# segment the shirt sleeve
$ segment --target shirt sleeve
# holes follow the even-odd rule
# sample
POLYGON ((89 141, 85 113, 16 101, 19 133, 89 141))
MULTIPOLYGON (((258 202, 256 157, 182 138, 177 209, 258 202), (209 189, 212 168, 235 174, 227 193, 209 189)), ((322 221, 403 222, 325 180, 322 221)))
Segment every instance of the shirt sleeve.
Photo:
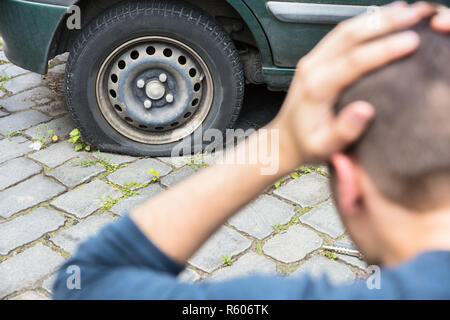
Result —
POLYGON ((117 221, 104 227, 96 236, 90 238, 80 245, 76 253, 59 269, 53 289, 55 299, 131 299, 135 300, 146 299, 181 299, 190 300, 200 299, 204 300, 225 299, 231 300, 250 299, 265 300, 288 299, 348 299, 369 298, 362 284, 355 286, 331 286, 325 277, 318 280, 313 280, 308 276, 294 278, 277 276, 248 276, 220 282, 206 281, 198 283, 186 283, 178 280, 177 276, 185 267, 174 261, 153 244, 140 230, 127 214, 117 221), (75 276, 79 276, 79 286, 69 285, 75 276), (72 270, 79 270, 79 275, 75 274, 72 270))

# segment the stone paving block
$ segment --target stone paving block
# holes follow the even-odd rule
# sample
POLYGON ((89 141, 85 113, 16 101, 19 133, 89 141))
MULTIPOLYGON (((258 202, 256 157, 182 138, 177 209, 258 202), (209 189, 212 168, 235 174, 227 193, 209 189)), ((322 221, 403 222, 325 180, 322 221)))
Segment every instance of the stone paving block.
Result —
POLYGON ((7 218, 20 211, 25 210, 33 206, 50 199, 65 191, 64 187, 46 178, 41 175, 37 175, 17 185, 0 192, 0 216, 7 218))
POLYGON ((291 181, 285 185, 274 191, 275 194, 298 204, 303 207, 311 206, 320 202, 330 197, 331 193, 328 179, 321 175, 316 173, 310 173, 301 176, 297 179, 291 181))
POLYGON ((51 74, 64 75, 65 71, 66 64, 61 64, 53 67, 48 70, 49 74, 51 74))
POLYGON ((184 282, 192 283, 197 281, 201 278, 199 274, 195 271, 189 268, 187 268, 181 272, 178 276, 178 280, 184 282))
POLYGON ((34 291, 27 291, 25 292, 20 294, 12 298, 11 300, 50 300, 50 298, 46 296, 41 293, 34 291))
POLYGON ((301 260, 308 254, 322 246, 322 239, 314 232, 304 227, 297 225, 295 225, 290 227, 287 231, 277 235, 267 241, 263 247, 263 252, 277 260, 285 263, 289 263, 301 260))
POLYGON ((177 168, 180 168, 190 163, 190 157, 188 156, 179 156, 177 157, 159 157, 158 159, 173 166, 177 168))
POLYGON ((8 77, 13 77, 27 73, 31 72, 30 71, 23 69, 15 65, 11 64, 3 64, 1 65, 0 66, 0 74, 4 73, 3 74, 8 77))
POLYGON ((48 247, 40 243, 0 263, 0 298, 4 297, 18 290, 32 286, 34 283, 48 274, 54 272, 65 260, 61 255, 48 247))
MULTIPOLYGON (((340 254, 336 254, 339 259, 351 265, 359 268, 365 271, 368 266, 367 263, 363 260, 359 259, 359 258, 347 255, 340 254)), ((345 236, 344 238, 340 240, 335 242, 334 245, 338 246, 342 244, 347 247, 355 248, 355 246, 351 240, 348 236, 345 236)))
POLYGON ((194 169, 189 166, 186 166, 166 176, 161 179, 161 184, 162 184, 168 187, 174 186, 176 184, 187 178, 196 172, 194 169))
POLYGON ((336 261, 332 260, 320 255, 315 255, 300 266, 297 270, 293 272, 290 276, 297 277, 308 273, 311 277, 316 278, 320 277, 325 274, 328 278, 331 283, 335 285, 340 284, 350 284, 354 282, 356 278, 355 274, 346 266, 336 261))
POLYGON ((224 263, 222 257, 225 255, 232 257, 244 251, 250 247, 251 241, 229 227, 223 226, 206 242, 190 260, 189 263, 199 269, 210 272, 219 267, 224 263))
POLYGON ((4 52, 2 51, 0 51, 0 61, 2 61, 9 62, 9 61, 6 56, 4 52))
POLYGON ((53 94, 48 88, 44 87, 39 87, 34 89, 25 91, 16 95, 6 98, 0 100, 0 104, 6 109, 11 112, 14 112, 30 108, 34 105, 36 100, 43 99, 53 94))
POLYGON ((38 165, 32 161, 24 158, 16 158, 0 164, 0 191, 10 186, 26 179, 33 175, 40 173, 43 170, 41 166, 38 165))
POLYGON ((42 113, 34 110, 29 110, 14 114, 7 116, 9 117, 4 117, 0 118, 0 133, 7 135, 10 133, 26 129, 30 127, 41 123, 50 120, 50 118, 42 113))
POLYGON ((93 154, 94 157, 97 158, 101 159, 113 164, 118 165, 131 162, 136 160, 139 158, 126 155, 115 154, 109 153, 101 152, 99 157, 97 153, 93 154))
POLYGON ((1 98, 7 94, 5 92, 0 90, 0 98, 1 98))
POLYGON ((299 217, 299 219, 302 223, 307 224, 319 231, 327 234, 334 238, 336 238, 346 232, 342 224, 338 213, 336 209, 332 200, 328 200, 310 211, 299 217))
POLYGON ((92 166, 86 167, 75 164, 85 159, 85 157, 79 157, 73 159, 58 167, 46 173, 46 175, 54 178, 62 183, 69 188, 73 188, 77 186, 90 180, 101 173, 106 171, 103 165, 98 163, 92 166))
POLYGON ((34 139, 38 139, 44 137, 44 141, 47 143, 51 143, 51 138, 52 136, 48 134, 48 130, 53 130, 53 134, 58 136, 61 139, 68 136, 71 131, 76 127, 70 115, 68 114, 62 117, 51 121, 45 124, 38 125, 31 128, 25 131, 25 135, 26 134, 34 139))
POLYGON ((0 163, 21 156, 25 154, 31 150, 29 146, 31 142, 26 138, 19 136, 8 138, 0 141, 0 163))
POLYGON ((129 212, 135 207, 160 192, 164 190, 162 187, 156 184, 153 184, 143 189, 139 190, 139 194, 130 197, 126 199, 121 200, 113 206, 113 207, 109 210, 118 215, 122 215, 127 212, 129 212))
POLYGON ((169 173, 172 169, 168 166, 159 161, 152 159, 142 159, 124 168, 120 169, 108 176, 108 181, 113 181, 118 184, 123 185, 127 184, 131 181, 136 181, 139 183, 143 183, 150 182, 154 175, 147 171, 152 168, 159 172, 159 176, 162 177, 169 173))
POLYGON ((55 101, 44 104, 38 107, 40 112, 41 111, 53 117, 65 114, 69 111, 65 102, 61 100, 62 101, 55 101))
POLYGON ((56 273, 55 273, 43 281, 42 286, 42 288, 49 292, 49 293, 53 293, 53 285, 56 280, 56 273))
POLYGON ((274 231, 273 226, 279 224, 284 224, 288 223, 295 213, 294 207, 271 196, 266 195, 262 195, 243 209, 236 215, 230 219, 229 223, 240 231, 243 231, 261 240, 268 236, 274 231))
POLYGON ((46 233, 53 231, 57 229, 64 224, 65 219, 55 211, 47 208, 40 207, 27 214, 18 217, 12 220, 0 224, 0 233, 2 236, 0 239, 0 254, 5 255, 12 250, 40 238, 46 233))
POLYGON ((3 88, 15 94, 26 89, 39 86, 43 84, 42 76, 39 74, 33 73, 29 73, 31 74, 28 74, 16 77, 9 80, 4 83, 3 88))
POLYGON ((86 219, 67 229, 61 231, 51 238, 52 243, 53 242, 67 252, 73 254, 78 246, 82 241, 95 234, 105 225, 115 220, 114 218, 107 214, 103 214, 99 215, 92 216, 86 219))
POLYGON ((0 117, 3 117, 8 115, 10 114, 1 110, 0 111, 0 117))
POLYGON ((215 280, 223 280, 232 278, 236 277, 245 276, 251 274, 269 274, 276 275, 276 263, 264 257, 253 252, 249 252, 242 256, 235 262, 230 266, 222 268, 217 271, 208 279, 215 280))
POLYGON ((48 167, 53 168, 71 159, 84 154, 85 153, 75 152, 73 144, 66 141, 62 141, 55 144, 53 144, 46 148, 32 154, 29 157, 43 164, 48 167))
POLYGON ((121 192, 102 181, 98 180, 94 180, 94 181, 68 192, 55 199, 51 204, 57 208, 69 213, 80 218, 88 216, 101 207, 105 203, 101 200, 105 198, 109 195, 113 198, 121 197, 121 192))

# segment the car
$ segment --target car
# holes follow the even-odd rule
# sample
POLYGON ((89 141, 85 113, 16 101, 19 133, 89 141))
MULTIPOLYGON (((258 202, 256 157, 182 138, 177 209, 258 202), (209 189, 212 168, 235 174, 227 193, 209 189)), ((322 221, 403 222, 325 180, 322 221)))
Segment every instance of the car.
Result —
POLYGON ((204 135, 210 128, 222 132, 233 127, 242 106, 246 84, 265 84, 271 90, 285 90, 289 85, 299 59, 310 51, 321 38, 342 20, 377 8, 390 2, 385 0, 266 1, 261 0, 0 0, 0 34, 3 38, 5 54, 10 61, 23 68, 42 74, 47 73, 49 60, 61 53, 69 52, 65 76, 66 101, 70 112, 84 139, 99 150, 139 156, 173 156, 173 151, 179 143, 197 134, 204 135))

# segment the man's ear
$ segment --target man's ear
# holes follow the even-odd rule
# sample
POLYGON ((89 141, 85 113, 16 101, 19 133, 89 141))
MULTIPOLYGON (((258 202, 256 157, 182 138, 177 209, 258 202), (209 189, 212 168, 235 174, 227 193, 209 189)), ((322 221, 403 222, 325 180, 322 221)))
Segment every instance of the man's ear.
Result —
POLYGON ((333 165, 335 173, 335 196, 341 213, 347 215, 355 215, 358 211, 358 202, 361 195, 358 180, 357 167, 349 156, 341 153, 337 153, 332 156, 331 163, 333 165))

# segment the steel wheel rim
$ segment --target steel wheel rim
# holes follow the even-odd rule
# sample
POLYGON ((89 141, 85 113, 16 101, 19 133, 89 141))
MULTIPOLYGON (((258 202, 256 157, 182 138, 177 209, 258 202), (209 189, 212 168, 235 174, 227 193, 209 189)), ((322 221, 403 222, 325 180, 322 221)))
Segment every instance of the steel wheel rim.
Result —
POLYGON ((131 40, 118 47, 106 58, 98 72, 96 82, 96 97, 99 108, 106 121, 120 134, 134 141, 147 144, 165 144, 178 141, 190 135, 203 123, 211 108, 213 100, 213 83, 211 74, 207 65, 197 52, 182 42, 171 38, 159 36, 148 36, 131 40))

